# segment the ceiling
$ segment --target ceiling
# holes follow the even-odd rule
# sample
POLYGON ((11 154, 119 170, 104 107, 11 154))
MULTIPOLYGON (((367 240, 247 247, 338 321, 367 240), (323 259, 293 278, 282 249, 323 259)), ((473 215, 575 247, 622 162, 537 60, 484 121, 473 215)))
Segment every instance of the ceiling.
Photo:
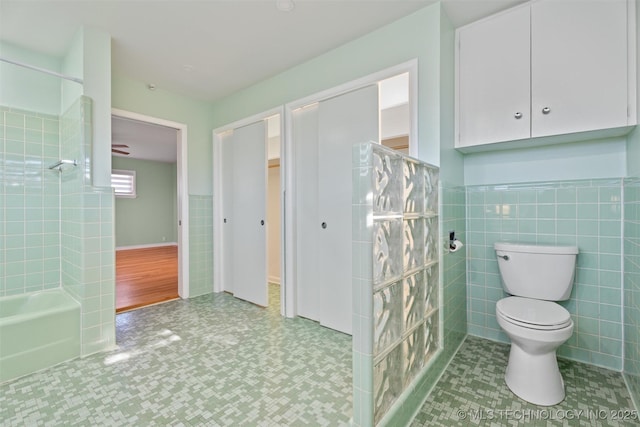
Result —
MULTIPOLYGON (((194 98, 209 101, 216 100, 321 54, 435 2, 435 0, 133 0, 126 1, 57 0, 1 0, 0 5, 0 40, 31 50, 59 57, 64 55, 77 29, 82 25, 100 28, 112 35, 112 69, 114 74, 153 84, 160 88, 194 98), (286 12, 279 11, 278 4, 292 2, 293 10, 286 12)), ((443 0, 444 8, 456 27, 523 1, 524 0, 443 0)))
POLYGON ((148 160, 169 163, 175 163, 177 158, 177 130, 172 128, 116 116, 112 116, 112 144, 123 144, 129 146, 125 148, 116 147, 116 149, 131 153, 128 155, 112 153, 114 156, 148 160))
MULTIPOLYGON (((126 1, 60 0, 0 0, 0 40, 34 51, 58 57, 64 56, 77 29, 83 25, 101 28, 112 36, 112 73, 116 76, 125 76, 180 95, 211 102, 217 100, 328 51, 431 4, 437 0, 130 0, 126 1), (293 5, 290 12, 280 10, 279 5, 293 5)), ((443 6, 454 25, 458 27, 519 3, 525 0, 443 0, 443 6)), ((143 125, 115 120, 114 125, 114 143, 134 144, 135 140, 124 139, 136 128, 136 139, 148 139, 139 133, 146 129, 143 125)), ((157 126, 151 126, 148 131, 154 135, 158 132, 157 126)))

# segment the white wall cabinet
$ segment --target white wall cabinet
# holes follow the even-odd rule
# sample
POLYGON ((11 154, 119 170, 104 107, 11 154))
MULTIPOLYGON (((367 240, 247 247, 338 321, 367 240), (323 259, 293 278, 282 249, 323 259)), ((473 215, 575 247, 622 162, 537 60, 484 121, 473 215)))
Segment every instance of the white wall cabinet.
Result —
MULTIPOLYGON (((635 123, 635 3, 622 0, 601 1, 539 0, 509 10, 461 28, 457 32, 458 43, 457 64, 456 148, 463 149, 507 141, 520 141, 520 146, 538 142, 568 141, 567 134, 580 134, 579 139, 588 139, 586 132, 595 132, 594 137, 607 136, 602 130, 610 130, 610 135, 627 133, 635 123)), ((505 144, 499 144, 493 148, 502 148, 505 144)))

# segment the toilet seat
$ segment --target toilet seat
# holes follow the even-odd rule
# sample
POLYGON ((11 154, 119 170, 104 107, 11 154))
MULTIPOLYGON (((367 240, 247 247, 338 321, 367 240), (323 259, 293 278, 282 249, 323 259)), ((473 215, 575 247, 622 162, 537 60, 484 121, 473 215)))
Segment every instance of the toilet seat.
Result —
POLYGON ((543 330, 556 330, 565 328, 572 324, 570 313, 563 307, 553 302, 513 296, 498 300, 496 306, 497 314, 501 316, 510 323, 530 329, 543 330))

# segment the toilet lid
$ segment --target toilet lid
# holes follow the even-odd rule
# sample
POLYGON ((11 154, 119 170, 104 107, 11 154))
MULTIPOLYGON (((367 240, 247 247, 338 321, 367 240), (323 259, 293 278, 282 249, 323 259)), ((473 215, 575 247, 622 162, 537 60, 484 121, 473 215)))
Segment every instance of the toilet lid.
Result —
POLYGON ((497 312, 513 323, 528 327, 535 329, 561 329, 571 324, 571 319, 570 314, 565 308, 554 302, 512 296, 499 300, 496 306, 497 312))

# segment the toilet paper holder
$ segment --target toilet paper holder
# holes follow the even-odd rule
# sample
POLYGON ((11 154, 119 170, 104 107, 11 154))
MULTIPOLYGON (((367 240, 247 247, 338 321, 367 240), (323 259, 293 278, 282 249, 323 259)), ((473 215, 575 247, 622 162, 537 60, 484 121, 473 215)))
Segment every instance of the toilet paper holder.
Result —
POLYGON ((455 230, 453 230, 449 232, 449 242, 448 249, 450 253, 456 252, 457 251, 464 246, 462 242, 456 239, 455 234, 455 230))

